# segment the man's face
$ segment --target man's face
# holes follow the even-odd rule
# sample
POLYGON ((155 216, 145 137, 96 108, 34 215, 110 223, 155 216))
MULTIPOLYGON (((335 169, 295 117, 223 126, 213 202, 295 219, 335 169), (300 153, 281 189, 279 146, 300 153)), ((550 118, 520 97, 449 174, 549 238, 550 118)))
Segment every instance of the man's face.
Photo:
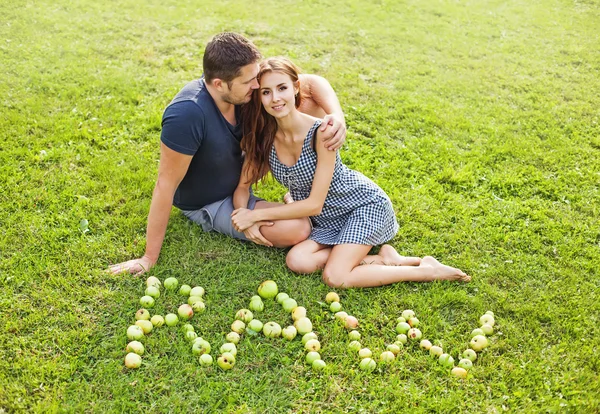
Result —
POLYGON ((253 90, 258 89, 259 85, 257 78, 259 67, 258 63, 253 63, 243 67, 239 76, 233 79, 228 86, 227 82, 222 82, 224 93, 221 98, 226 102, 236 105, 244 104, 250 102, 253 90))

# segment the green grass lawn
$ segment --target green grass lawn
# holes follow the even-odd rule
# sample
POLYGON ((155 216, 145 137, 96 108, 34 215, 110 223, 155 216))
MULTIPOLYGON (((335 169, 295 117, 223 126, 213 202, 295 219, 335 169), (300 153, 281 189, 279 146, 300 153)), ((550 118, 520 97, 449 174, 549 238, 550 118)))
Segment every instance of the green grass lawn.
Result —
MULTIPOLYGON (((0 411, 189 412, 193 410, 236 412, 592 412, 600 412, 600 297, 600 118, 600 5, 596 0, 482 1, 221 1, 16 1, 0 3, 0 411), (360 319, 364 345, 376 350, 393 341, 396 316, 405 308, 416 310, 425 336, 457 357, 486 309, 496 313, 497 330, 466 381, 457 380, 416 346, 405 347, 395 364, 366 375, 358 370, 358 358, 347 351, 347 334, 319 304, 329 290, 317 275, 297 276, 285 269, 285 251, 245 244, 201 231, 174 210, 159 263, 149 274, 207 288, 207 312, 194 318, 198 333, 211 342, 215 358, 238 308, 246 307, 260 282, 270 278, 306 308, 321 339, 328 369, 319 374, 306 367, 301 342, 244 337, 233 371, 200 367, 179 329, 162 327, 146 338, 142 368, 131 372, 123 366, 126 328, 133 323, 144 279, 104 274, 107 265, 140 256, 144 252, 146 219, 157 170, 161 112, 185 82, 200 76, 204 45, 215 33, 225 30, 238 31, 253 39, 265 56, 287 55, 308 72, 325 76, 336 90, 347 115, 348 140, 341 152, 346 164, 373 178, 392 197, 401 229, 392 243, 402 254, 434 256, 471 274, 473 283, 398 284, 384 288, 340 291, 344 309, 360 319), (90 232, 80 232, 79 221, 88 219, 90 232)), ((287 325, 291 319, 279 307, 269 302, 259 318, 287 325)), ((184 299, 167 293, 152 312, 172 311, 184 299)), ((271 182, 258 189, 262 196, 278 200, 284 190, 271 182)))

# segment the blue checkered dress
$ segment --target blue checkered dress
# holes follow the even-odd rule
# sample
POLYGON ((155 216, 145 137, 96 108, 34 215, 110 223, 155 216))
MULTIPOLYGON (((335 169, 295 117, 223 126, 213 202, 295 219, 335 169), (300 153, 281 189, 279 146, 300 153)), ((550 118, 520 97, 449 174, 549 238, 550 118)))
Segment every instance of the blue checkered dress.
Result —
MULTIPOLYGON (((375 246, 386 242, 393 238, 399 229, 390 199, 376 184, 360 173, 346 167, 342 162, 338 151, 333 177, 321 214, 311 217, 313 229, 309 238, 324 245, 351 244, 358 244, 375 246)), ((294 200, 299 201, 309 197, 317 163, 317 156, 312 144, 317 129, 322 120, 317 120, 306 136, 299 159, 291 168, 279 162, 274 146, 272 147, 269 159, 271 171, 276 180, 288 188, 294 200)))

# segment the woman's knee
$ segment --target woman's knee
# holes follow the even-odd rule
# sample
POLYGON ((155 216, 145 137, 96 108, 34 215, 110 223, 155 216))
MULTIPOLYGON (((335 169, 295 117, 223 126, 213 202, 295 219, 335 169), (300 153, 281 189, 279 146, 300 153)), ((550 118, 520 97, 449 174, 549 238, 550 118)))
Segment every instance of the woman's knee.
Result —
POLYGON ((310 259, 310 253, 302 251, 302 249, 298 249, 292 248, 288 253, 286 257, 286 264, 288 268, 292 271, 296 273, 305 274, 314 272, 318 270, 314 264, 310 259))
POLYGON ((341 269, 334 266, 326 265, 323 271, 322 275, 322 279, 324 283, 333 288, 341 288, 345 287, 344 284, 347 275, 347 271, 341 269))
POLYGON ((275 224, 276 228, 275 234, 269 236, 269 240, 277 247, 288 247, 293 246, 307 239, 310 235, 311 229, 309 220, 307 219, 284 220, 275 224))

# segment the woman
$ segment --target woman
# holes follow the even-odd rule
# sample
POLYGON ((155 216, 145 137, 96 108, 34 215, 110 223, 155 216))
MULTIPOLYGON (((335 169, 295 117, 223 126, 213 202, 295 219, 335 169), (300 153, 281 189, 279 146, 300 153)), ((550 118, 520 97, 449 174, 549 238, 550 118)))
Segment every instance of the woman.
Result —
POLYGON ((400 256, 391 245, 383 245, 378 255, 368 255, 371 248, 389 241, 396 234, 398 227, 390 200, 379 187, 363 175, 344 166, 337 152, 329 151, 324 147, 318 127, 322 121, 297 110, 301 102, 298 68, 286 58, 271 58, 261 63, 258 78, 261 87, 254 93, 253 99, 245 108, 242 147, 246 154, 241 178, 234 195, 233 225, 240 232, 258 222, 310 216, 313 227, 310 237, 293 247, 286 258, 288 268, 299 273, 310 273, 323 268, 323 280, 331 287, 372 287, 403 281, 415 281, 452 280, 469 281, 470 277, 458 269, 443 265, 432 257, 417 258, 400 256), (288 188, 294 202, 281 206, 251 211, 246 208, 250 186, 263 178, 270 171, 280 183, 288 188))

